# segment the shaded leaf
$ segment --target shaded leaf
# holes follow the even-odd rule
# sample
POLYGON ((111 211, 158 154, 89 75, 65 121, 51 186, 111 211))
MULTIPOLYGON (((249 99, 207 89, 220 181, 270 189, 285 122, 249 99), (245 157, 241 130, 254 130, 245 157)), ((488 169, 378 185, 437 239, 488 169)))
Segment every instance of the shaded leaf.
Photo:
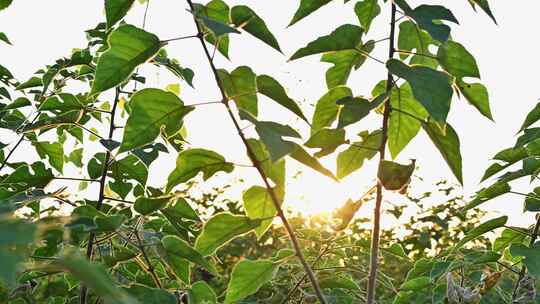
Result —
POLYGON ((174 235, 166 235, 161 241, 164 248, 168 253, 188 260, 191 262, 203 267, 212 274, 217 275, 217 271, 214 266, 206 259, 196 250, 191 247, 187 242, 174 235))
POLYGON ((362 133, 362 141, 352 143, 350 147, 338 155, 337 160, 337 178, 341 179, 361 168, 365 160, 369 160, 377 154, 379 150, 382 138, 382 134, 380 130, 376 130, 369 134, 365 133, 362 133))
POLYGON ((498 182, 486 188, 485 188, 478 192, 473 200, 464 207, 464 210, 469 210, 478 206, 492 199, 507 193, 511 191, 511 188, 508 183, 502 182, 498 182))
POLYGON ((294 60, 311 55, 333 51, 348 50, 355 50, 361 43, 361 38, 364 31, 361 27, 349 24, 346 24, 339 27, 327 36, 322 36, 311 42, 307 46, 296 51, 289 60, 294 60))
POLYGON ((173 197, 169 196, 164 197, 158 197, 154 198, 140 197, 137 198, 134 204, 134 210, 143 215, 148 215, 154 212, 166 207, 173 197))
POLYGON ((356 14, 362 27, 367 33, 369 30, 373 19, 379 15, 381 11, 381 9, 376 0, 365 0, 357 2, 354 8, 356 14))
POLYGON ((290 26, 301 20, 320 8, 325 5, 332 1, 333 0, 301 0, 298 8, 295 12, 294 16, 290 22, 289 25, 290 26))
POLYGON ((466 50, 464 46, 454 41, 449 40, 439 46, 437 56, 441 66, 450 74, 459 79, 466 77, 471 77, 480 78, 480 73, 474 56, 466 50))
POLYGON ((454 175, 461 184, 463 183, 462 168, 462 161, 460 149, 460 143, 458 135, 450 125, 446 123, 445 134, 436 123, 430 121, 430 122, 422 126, 447 163, 454 175))
POLYGON ((265 23, 256 13, 247 6, 239 5, 232 8, 230 12, 230 18, 232 23, 238 27, 239 27, 278 51, 281 52, 281 50, 277 41, 273 34, 270 32, 265 23))
POLYGON ((339 110, 339 106, 336 101, 343 99, 343 98, 352 96, 352 91, 348 88, 343 86, 339 86, 331 89, 317 101, 315 111, 312 118, 311 135, 316 133, 325 127, 329 127, 336 119, 338 115, 339 110))
POLYGON ((256 80, 258 92, 270 98, 289 110, 305 121, 308 122, 302 111, 295 101, 290 98, 287 94, 285 90, 280 83, 270 76, 266 75, 259 75, 256 80))
POLYGON ((217 297, 214 291, 205 281, 199 281, 192 284, 191 288, 188 292, 188 303, 193 304, 217 304, 217 297))
POLYGON ((407 80, 411 86, 414 97, 422 104, 433 118, 440 122, 445 122, 450 109, 450 105, 453 93, 451 85, 451 80, 448 74, 423 66, 409 66, 395 59, 391 59, 387 63, 388 70, 393 74, 407 80))

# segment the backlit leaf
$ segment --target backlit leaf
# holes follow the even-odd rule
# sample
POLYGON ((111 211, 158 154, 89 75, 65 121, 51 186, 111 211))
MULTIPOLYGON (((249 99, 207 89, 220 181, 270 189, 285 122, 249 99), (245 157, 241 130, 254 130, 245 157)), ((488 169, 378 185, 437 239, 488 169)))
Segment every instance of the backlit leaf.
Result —
POLYGON ((178 156, 176 162, 176 167, 173 172, 169 175, 167 183, 167 191, 169 191, 175 186, 185 182, 196 176, 198 173, 202 172, 204 181, 208 179, 218 172, 223 171, 229 173, 233 171, 234 167, 232 164, 225 161, 224 157, 213 151, 202 149, 190 149, 181 152, 178 156))
POLYGON ((348 24, 346 24, 339 27, 327 36, 322 36, 311 42, 307 46, 296 51, 289 60, 294 60, 311 55, 333 51, 350 50, 354 50, 361 44, 361 40, 364 30, 359 26, 348 24))
POLYGON ((131 73, 140 65, 152 58, 159 50, 162 46, 158 37, 134 26, 125 24, 119 27, 110 34, 108 42, 111 47, 100 56, 97 65, 91 95, 97 94, 120 84, 130 77, 131 73))
POLYGON ((130 102, 131 112, 126 124, 122 142, 120 148, 120 152, 129 151, 143 146, 154 141, 159 135, 162 129, 168 134, 173 134, 181 130, 183 117, 190 112, 194 108, 185 106, 182 101, 173 93, 164 91, 159 89, 148 88, 139 91, 132 96, 130 102))
POLYGON ((436 123, 430 121, 429 123, 423 124, 423 128, 426 132, 441 154, 450 168, 454 175, 461 184, 463 183, 462 168, 462 162, 459 137, 452 127, 448 124, 446 124, 444 133, 436 123))
POLYGON ((258 291, 263 285, 273 279, 279 267, 278 263, 268 260, 262 260, 252 261, 247 259, 237 263, 233 269, 227 290, 224 304, 235 303, 258 291))
POLYGON ((227 213, 219 213, 210 218, 204 225, 200 234, 197 238, 195 245, 195 249, 200 252, 204 256, 212 255, 218 249, 233 239, 249 232, 260 226, 262 220, 252 220, 245 216, 234 215, 227 213))
POLYGON ((117 22, 124 18, 124 17, 134 3, 134 0, 105 0, 105 11, 107 22, 107 27, 110 28, 114 26, 117 22))
POLYGON ((231 8, 230 14, 231 22, 265 43, 280 52, 281 50, 279 45, 274 35, 270 32, 265 23, 256 13, 247 6, 241 5, 231 8))

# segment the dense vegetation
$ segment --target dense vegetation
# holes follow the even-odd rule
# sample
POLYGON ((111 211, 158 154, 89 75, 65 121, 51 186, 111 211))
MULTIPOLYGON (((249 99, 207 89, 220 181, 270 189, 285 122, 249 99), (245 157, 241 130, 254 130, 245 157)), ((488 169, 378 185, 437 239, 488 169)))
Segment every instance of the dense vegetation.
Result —
MULTIPOLYGON (((528 227, 508 227, 506 216, 485 220, 486 213, 476 207, 505 193, 524 197, 524 212, 540 212, 540 187, 523 194, 512 190, 511 181, 525 177, 534 182, 540 169, 540 129, 532 126, 540 119, 540 103, 526 117, 515 145, 496 154, 483 179, 496 180, 470 200, 461 197, 458 185, 448 181, 423 181, 416 173, 416 162, 398 163, 399 154, 421 130, 427 134, 459 183, 463 180, 459 136, 447 121, 453 99, 465 99, 482 115, 492 120, 487 89, 480 81, 480 72, 472 53, 452 38, 449 23, 459 24, 453 13, 441 5, 423 4, 413 7, 404 0, 359 0, 343 2, 358 16, 357 24, 344 24, 308 43, 289 57, 291 61, 314 55, 330 66, 326 73, 327 93, 318 99, 311 119, 275 78, 242 65, 228 71, 215 65, 215 56, 229 57, 229 47, 240 34, 261 41, 260 46, 281 52, 280 44, 262 18, 247 5, 230 6, 223 0, 213 0, 202 5, 188 0, 181 18, 193 19, 193 34, 165 40, 123 20, 133 6, 148 4, 147 0, 104 0, 104 19, 85 32, 88 43, 75 49, 71 55, 44 66, 29 79, 21 80, 0 64, 0 132, 0 179, 0 303, 181 303, 200 304, 227 303, 536 303, 536 278, 540 276, 539 221, 528 227), (282 207, 287 192, 286 163, 292 161, 336 181, 346 178, 370 160, 379 162, 374 185, 357 200, 349 200, 332 213, 306 217, 282 207), (247 165, 228 161, 219 152, 192 146, 186 136, 190 126, 183 120, 206 106, 220 107, 243 144, 236 149, 246 154, 247 165), (181 100, 179 86, 151 87, 139 69, 147 64, 163 70, 191 87, 198 73, 211 73, 220 94, 215 100, 196 103, 181 100), (183 39, 197 40, 208 70, 194 71, 167 54, 167 47, 183 39), (387 75, 369 92, 355 92, 347 86, 349 77, 368 60, 375 60, 387 75), (306 140, 296 126, 259 118, 263 99, 275 103, 311 130, 306 140), (233 173, 239 166, 253 169, 259 179, 204 188, 209 181, 233 173), (177 157, 164 184, 150 186, 148 179, 154 163, 169 155, 177 157), (399 229, 381 230, 382 196, 399 196, 402 203, 385 209, 401 224, 399 229), (388 9, 387 38, 371 37, 373 21, 388 9), (369 116, 380 118, 380 124, 359 133, 351 127, 369 116), (240 201, 232 200, 225 191, 248 183, 240 201), (368 202, 374 201, 373 217, 356 216, 357 211, 368 202), (325 168, 319 159, 335 155, 337 172, 325 168), (389 57, 382 59, 372 56, 374 49, 386 49, 389 57), (431 191, 418 193, 416 186, 427 182, 431 191), (25 154, 25 162, 12 161, 14 154, 25 154)), ((300 0, 289 27, 307 17, 332 0, 300 0)), ((467 0, 469 5, 496 21, 487 0, 467 0)), ((9 33, 0 32, 1 47, 10 47, 9 33)), ((8 11, 12 0, 0 0, 0 9, 8 11)))

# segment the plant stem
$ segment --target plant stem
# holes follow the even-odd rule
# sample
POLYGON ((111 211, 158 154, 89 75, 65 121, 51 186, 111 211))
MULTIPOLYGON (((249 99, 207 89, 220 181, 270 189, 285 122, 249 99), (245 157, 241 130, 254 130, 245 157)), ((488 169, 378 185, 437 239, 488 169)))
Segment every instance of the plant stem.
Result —
MULTIPOLYGON (((368 279, 367 294, 367 304, 373 304, 375 300, 377 275, 379 258, 380 226, 381 204, 382 206, 383 191, 381 183, 377 183, 376 192, 377 190, 374 210, 371 248, 370 263, 370 267, 368 279)), ((387 143, 388 122, 391 111, 391 98, 389 97, 385 103, 382 126, 382 137, 379 152, 381 162, 385 159, 386 141, 387 143)), ((394 58, 394 43, 396 19, 396 6, 393 1, 391 4, 391 15, 389 47, 389 59, 394 58)), ((386 87, 386 93, 391 97, 391 90, 393 86, 393 75, 388 71, 386 87)))
MULTIPOLYGON (((301 263, 321 304, 326 304, 326 301, 313 271, 307 262, 302 252, 301 246, 297 238, 294 230, 288 221, 275 192, 271 186, 265 173, 262 168, 260 161, 257 160, 254 153, 248 143, 247 139, 231 109, 230 105, 223 86, 220 81, 218 74, 211 55, 201 33, 204 32, 194 16, 194 21, 198 31, 200 33, 199 38, 201 44, 215 78, 217 84, 220 91, 223 103, 246 149, 247 154, 262 179, 280 218, 288 234, 295 251, 297 257, 301 263)), ((189 5, 191 10, 195 10, 192 0, 186 0, 189 5)))
MULTIPOLYGON (((25 137, 25 134, 23 133, 15 145, 4 159, 1 165, 0 166, 0 171, 3 169, 8 162, 9 159, 13 154, 18 147, 23 141, 25 137)), ((38 113, 31 122, 30 124, 32 124, 36 121, 39 116, 39 111, 38 113)))
MULTIPOLYGON (((96 209, 100 210, 103 204, 105 197, 105 187, 108 169, 110 164, 111 154, 107 149, 104 161, 101 174, 100 183, 99 196, 97 202, 96 209)), ((116 88, 114 103, 111 112, 109 130, 108 138, 110 141, 113 137, 114 131, 115 129, 114 122, 117 105, 119 100, 120 90, 116 88)), ((86 255, 89 260, 92 260, 93 249, 95 240, 95 233, 90 233, 88 242, 87 246, 86 255)), ((87 304, 87 295, 88 291, 87 286, 83 285, 81 287, 79 299, 80 299, 80 304, 87 304)))
MULTIPOLYGON (((540 216, 537 215, 537 220, 532 232, 531 237, 530 244, 529 242, 529 247, 532 248, 537 240, 540 229, 540 216)), ((512 296, 512 299, 515 299, 520 282, 521 282, 525 275, 526 269, 526 267, 527 266, 523 265, 520 272, 519 273, 518 279, 515 284, 512 296)))
POLYGON ((134 234, 137 240, 138 246, 137 246, 139 250, 140 250, 147 265, 147 270, 151 275, 157 287, 162 288, 162 284, 159 278, 156 273, 154 268, 147 254, 140 237, 138 231, 134 230, 134 234))

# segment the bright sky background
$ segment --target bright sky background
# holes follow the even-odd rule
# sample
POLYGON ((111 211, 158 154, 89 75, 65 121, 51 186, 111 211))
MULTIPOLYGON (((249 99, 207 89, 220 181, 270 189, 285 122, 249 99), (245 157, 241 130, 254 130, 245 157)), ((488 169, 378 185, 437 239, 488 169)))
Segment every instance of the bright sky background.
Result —
MULTIPOLYGON (((465 0, 457 1, 428 1, 433 4, 443 4, 452 10, 460 22, 460 26, 452 25, 452 37, 476 56, 483 82, 489 88, 492 110, 496 123, 488 121, 464 100, 454 99, 449 121, 460 135, 464 170, 464 193, 471 194, 480 189, 479 181, 492 156, 498 151, 513 144, 515 140, 515 134, 526 114, 536 103, 540 95, 536 73, 540 68, 540 61, 536 60, 540 46, 540 40, 531 35, 531 29, 538 27, 537 16, 540 6, 539 1, 520 1, 519 6, 513 1, 491 1, 492 9, 499 22, 498 27, 482 12, 475 13, 465 0)), ((325 71, 330 65, 319 62, 320 56, 313 56, 287 64, 287 58, 296 50, 318 37, 329 33, 343 23, 358 23, 352 8, 357 1, 351 1, 345 6, 341 0, 336 0, 290 28, 286 27, 300 1, 228 1, 228 5, 247 4, 263 18, 280 43, 285 55, 279 53, 247 34, 231 36, 231 62, 216 54, 216 66, 231 69, 241 65, 249 65, 256 73, 272 75, 286 87, 290 96, 300 102, 307 116, 312 117, 314 103, 327 91, 324 79, 325 71)), ((11 7, 0 13, 0 30, 9 36, 14 46, 0 45, 0 62, 10 69, 19 80, 26 80, 38 69, 62 56, 68 56, 73 48, 80 48, 86 45, 84 31, 104 20, 103 1, 63 0, 45 1, 15 0, 11 7)), ((375 164, 370 162, 339 185, 309 169, 297 180, 290 182, 288 201, 289 205, 300 204, 298 198, 313 209, 331 209, 326 206, 338 207, 349 197, 357 197, 373 183, 375 164)), ((195 147, 212 149, 221 153, 229 160, 239 163, 249 163, 234 128, 221 105, 209 105, 197 108, 186 121, 190 143, 195 147)), ((182 82, 181 97, 186 104, 218 100, 218 91, 198 41, 192 39, 173 42, 166 48, 170 56, 195 71, 195 91, 182 82)), ((145 29, 156 34, 163 40, 194 34, 196 29, 183 1, 151 0, 145 29)), ((406 162, 416 157, 420 175, 434 182, 445 177, 455 181, 439 153, 422 132, 399 156, 398 161, 406 162)), ((384 66, 369 59, 364 66, 351 77, 348 84, 356 95, 368 96, 373 86, 387 75, 384 66)), ((522 215, 522 197, 505 196, 485 205, 486 209, 510 215, 512 224, 530 224, 531 215, 522 215)), ((309 133, 307 126, 290 114, 261 97, 259 101, 263 119, 272 119, 298 127, 306 140, 309 133)), ((171 155, 151 168, 151 184, 162 186, 174 164, 175 155, 171 155)), ((372 26, 367 38, 377 40, 388 36, 389 4, 385 4, 381 15, 372 26)), ((149 77, 151 86, 162 87, 177 82, 167 71, 149 68, 144 71, 149 77)), ((127 22, 141 27, 145 6, 136 4, 128 16, 127 22)), ((380 117, 374 115, 347 134, 352 135, 358 130, 380 128, 380 117)), ((260 181, 251 169, 240 169, 237 176, 242 176, 247 182, 245 188, 260 181)), ((387 44, 381 42, 373 54, 376 58, 386 60, 387 44)), ((322 160, 330 169, 335 170, 335 158, 322 160)), ((300 168, 291 159, 289 167, 291 176, 300 168)), ((525 182, 516 186, 526 192, 529 187, 525 182)), ((422 1, 408 1, 414 6, 422 1)))

